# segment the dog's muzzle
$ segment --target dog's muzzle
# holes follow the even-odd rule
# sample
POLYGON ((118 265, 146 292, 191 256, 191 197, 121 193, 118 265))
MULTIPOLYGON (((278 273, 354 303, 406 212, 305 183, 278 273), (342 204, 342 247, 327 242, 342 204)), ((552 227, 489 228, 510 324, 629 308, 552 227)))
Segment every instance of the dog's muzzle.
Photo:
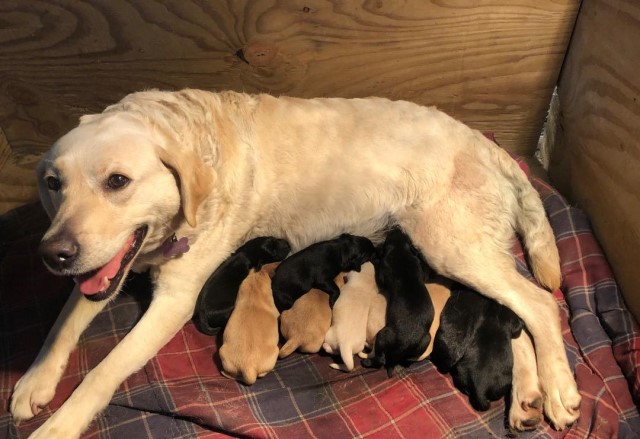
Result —
POLYGON ((77 259, 80 252, 80 247, 76 240, 67 233, 63 232, 42 241, 39 246, 38 251, 44 262, 53 272, 60 273, 70 268, 77 259))

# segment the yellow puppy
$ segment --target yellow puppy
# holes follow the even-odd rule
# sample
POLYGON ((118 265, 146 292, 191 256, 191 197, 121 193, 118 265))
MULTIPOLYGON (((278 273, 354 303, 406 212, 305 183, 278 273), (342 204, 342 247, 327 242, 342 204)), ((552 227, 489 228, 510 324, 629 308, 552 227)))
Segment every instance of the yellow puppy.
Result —
POLYGON ((430 331, 431 340, 425 352, 418 359, 419 361, 424 359, 429 356, 432 351, 436 333, 439 327, 441 314, 444 307, 451 294, 450 288, 452 283, 450 280, 442 277, 436 277, 425 284, 432 301, 434 309, 434 317, 429 333, 430 331))
MULTIPOLYGON (((280 350, 279 357, 284 359, 297 349, 306 353, 318 353, 322 345, 325 335, 331 324, 332 313, 329 304, 329 295, 323 291, 316 289, 312 289, 296 300, 291 308, 282 312, 280 319, 280 330, 283 336, 287 341, 280 350)), ((344 273, 335 278, 336 285, 341 289, 344 284, 344 273)))
POLYGON ((360 272, 352 271, 348 273, 346 283, 340 291, 340 295, 333 308, 332 323, 324 338, 323 349, 328 353, 334 355, 340 354, 344 364, 331 363, 330 367, 348 372, 354 369, 354 362, 353 355, 359 355, 365 347, 366 341, 368 316, 371 303, 378 293, 375 278, 375 270, 372 262, 367 262, 362 265, 360 272))
POLYGON ((271 286, 271 280, 278 263, 265 265, 260 272, 252 270, 240 286, 237 297, 235 307, 225 328, 223 335, 223 344, 219 351, 223 369, 222 374, 230 378, 241 380, 247 384, 253 384, 258 377, 263 377, 274 368, 277 360, 279 335, 278 328, 278 312, 274 304, 271 286))
MULTIPOLYGON (((429 356, 432 350, 436 332, 439 326, 441 313, 450 295, 451 280, 441 277, 437 277, 425 284, 432 301, 434 309, 434 318, 430 330, 431 340, 424 353, 418 359, 419 362, 429 356)), ((387 302, 384 295, 378 294, 372 300, 369 311, 367 326, 367 335, 366 342, 368 347, 373 347, 377 333, 385 324, 386 306, 387 302)), ((359 354, 359 358, 372 358, 373 352, 367 354, 363 353, 359 354)))

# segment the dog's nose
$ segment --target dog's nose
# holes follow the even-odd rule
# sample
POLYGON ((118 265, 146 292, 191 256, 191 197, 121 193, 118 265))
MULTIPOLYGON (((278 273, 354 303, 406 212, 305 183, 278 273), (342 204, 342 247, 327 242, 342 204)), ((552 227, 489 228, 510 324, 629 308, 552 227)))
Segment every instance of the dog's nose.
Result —
POLYGON ((38 251, 45 263, 53 270, 62 270, 70 267, 77 257, 79 250, 79 244, 71 237, 68 234, 62 233, 41 242, 38 251))

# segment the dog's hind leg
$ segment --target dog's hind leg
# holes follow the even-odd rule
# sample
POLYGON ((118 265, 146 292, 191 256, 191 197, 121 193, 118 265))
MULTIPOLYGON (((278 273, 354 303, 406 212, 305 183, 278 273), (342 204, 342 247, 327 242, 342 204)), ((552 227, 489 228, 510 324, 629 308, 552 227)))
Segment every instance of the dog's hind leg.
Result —
POLYGON ((543 399, 539 387, 535 353, 531 340, 526 332, 523 330, 518 338, 512 339, 511 344, 513 352, 513 361, 512 382, 511 403, 509 411, 509 426, 511 430, 518 431, 534 429, 542 421, 542 409, 543 399))
POLYGON ((323 291, 329 295, 329 304, 332 309, 340 294, 340 290, 334 280, 325 280, 327 281, 318 282, 314 287, 318 289, 323 291))
POLYGON ((285 358, 292 354, 299 346, 299 341, 294 338, 289 338, 291 339, 287 340, 285 344, 280 348, 278 357, 281 359, 285 358))
POLYGON ((25 374, 16 384, 11 399, 10 410, 15 420, 27 420, 38 414, 42 407, 46 406, 54 397, 56 387, 65 369, 70 354, 76 347, 79 337, 92 320, 106 305, 107 301, 93 302, 85 298, 76 285, 64 306, 54 325, 49 332, 45 342, 34 362, 25 374))
POLYGON ((497 224, 492 227, 469 227, 468 210, 447 201, 437 204, 432 211, 436 213, 430 217, 424 213, 402 218, 401 224, 425 256, 431 266, 442 275, 449 277, 475 289, 485 296, 491 298, 513 310, 524 322, 533 337, 536 348, 538 371, 545 398, 544 404, 545 412, 556 428, 562 429, 572 424, 578 417, 581 398, 568 363, 561 332, 559 310, 554 297, 526 279, 518 273, 508 247, 509 240, 491 235, 496 228, 503 226, 497 224), (430 228, 426 218, 430 221, 445 221, 447 232, 430 228))

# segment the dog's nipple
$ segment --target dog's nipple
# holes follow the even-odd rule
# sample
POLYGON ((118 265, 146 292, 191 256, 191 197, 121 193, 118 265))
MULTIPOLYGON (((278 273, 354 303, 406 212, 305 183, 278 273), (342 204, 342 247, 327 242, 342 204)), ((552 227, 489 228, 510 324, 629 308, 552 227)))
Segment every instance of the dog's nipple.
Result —
POLYGON ((105 291, 110 285, 110 281, 108 277, 106 276, 105 276, 101 279, 100 290, 101 291, 105 291))

